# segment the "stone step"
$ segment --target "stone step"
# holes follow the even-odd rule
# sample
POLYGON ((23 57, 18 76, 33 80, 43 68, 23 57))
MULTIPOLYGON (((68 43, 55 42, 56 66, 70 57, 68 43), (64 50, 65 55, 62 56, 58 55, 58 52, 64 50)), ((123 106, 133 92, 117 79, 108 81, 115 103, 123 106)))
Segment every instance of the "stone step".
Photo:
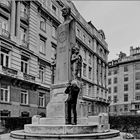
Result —
POLYGON ((98 124, 92 125, 51 125, 35 124, 27 124, 24 126, 24 130, 26 133, 35 134, 42 134, 55 135, 70 134, 82 134, 97 133, 98 131, 98 124))

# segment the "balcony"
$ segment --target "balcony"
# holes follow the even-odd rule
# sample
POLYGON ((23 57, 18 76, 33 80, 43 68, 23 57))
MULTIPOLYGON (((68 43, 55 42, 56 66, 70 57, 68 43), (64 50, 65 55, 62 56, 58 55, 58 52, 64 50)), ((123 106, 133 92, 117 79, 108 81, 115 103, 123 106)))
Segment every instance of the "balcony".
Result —
POLYGON ((133 104, 135 104, 140 103, 140 100, 136 100, 136 98, 134 101, 134 99, 130 102, 133 104))
POLYGON ((25 73, 23 74, 24 80, 35 82, 35 77, 31 75, 25 73))
POLYGON ((1 66, 0 67, 0 74, 1 74, 15 78, 17 77, 17 75, 18 71, 15 70, 7 67, 1 66))
POLYGON ((0 7, 5 9, 10 12, 11 8, 11 4, 9 0, 0 0, 0 7))
POLYGON ((28 24, 28 14, 25 12, 21 11, 20 14, 20 19, 28 24))
POLYGON ((9 31, 5 30, 7 29, 0 28, 0 35, 4 37, 9 38, 10 34, 9 31))

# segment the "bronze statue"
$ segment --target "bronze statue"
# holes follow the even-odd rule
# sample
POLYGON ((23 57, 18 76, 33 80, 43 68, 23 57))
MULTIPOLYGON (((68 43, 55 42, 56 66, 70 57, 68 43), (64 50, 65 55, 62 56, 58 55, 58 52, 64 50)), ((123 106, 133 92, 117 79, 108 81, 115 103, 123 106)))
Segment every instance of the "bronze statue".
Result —
POLYGON ((68 97, 66 101, 67 110, 66 115, 66 124, 70 124, 75 125, 77 124, 77 115, 76 108, 77 100, 80 89, 78 85, 77 80, 74 80, 70 83, 69 84, 67 88, 66 87, 65 93, 68 94, 68 97), (73 113, 73 117, 71 117, 72 115, 73 113))
POLYGON ((65 22, 70 16, 71 12, 71 8, 69 7, 64 7, 62 10, 62 17, 63 15, 65 22))
POLYGON ((76 79, 81 78, 81 74, 82 62, 82 58, 80 54, 79 53, 79 48, 75 46, 72 48, 71 62, 71 66, 73 79, 76 79))

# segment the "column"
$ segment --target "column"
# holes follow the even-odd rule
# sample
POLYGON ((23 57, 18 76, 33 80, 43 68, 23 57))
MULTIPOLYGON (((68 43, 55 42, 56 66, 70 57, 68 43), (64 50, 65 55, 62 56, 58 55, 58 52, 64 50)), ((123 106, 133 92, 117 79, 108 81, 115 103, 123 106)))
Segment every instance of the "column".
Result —
POLYGON ((15 34, 15 11, 16 9, 15 4, 15 0, 12 0, 11 3, 12 3, 12 7, 11 18, 11 26, 10 24, 11 30, 11 36, 12 38, 15 34))
POLYGON ((16 23, 17 27, 16 31, 16 35, 19 40, 20 36, 20 1, 17 1, 17 16, 16 23))

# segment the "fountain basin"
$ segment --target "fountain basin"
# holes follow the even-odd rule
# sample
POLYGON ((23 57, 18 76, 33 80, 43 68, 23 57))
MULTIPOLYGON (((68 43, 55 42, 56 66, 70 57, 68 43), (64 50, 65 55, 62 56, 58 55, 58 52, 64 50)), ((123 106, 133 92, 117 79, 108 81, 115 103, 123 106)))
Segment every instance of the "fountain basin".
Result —
POLYGON ((120 132, 116 130, 110 130, 109 132, 99 133, 83 134, 71 134, 57 135, 41 134, 26 133, 24 130, 19 130, 17 131, 12 131, 10 135, 12 138, 19 139, 37 140, 61 140, 59 139, 64 140, 82 140, 80 139, 87 140, 91 140, 98 139, 111 140, 109 139, 114 140, 119 140, 121 139, 120 134, 120 132))
POLYGON ((37 124, 39 125, 31 124, 26 124, 24 127, 24 131, 25 133, 38 134, 56 135, 71 134, 84 134, 97 133, 98 131, 98 124, 90 125, 47 125, 37 124))

